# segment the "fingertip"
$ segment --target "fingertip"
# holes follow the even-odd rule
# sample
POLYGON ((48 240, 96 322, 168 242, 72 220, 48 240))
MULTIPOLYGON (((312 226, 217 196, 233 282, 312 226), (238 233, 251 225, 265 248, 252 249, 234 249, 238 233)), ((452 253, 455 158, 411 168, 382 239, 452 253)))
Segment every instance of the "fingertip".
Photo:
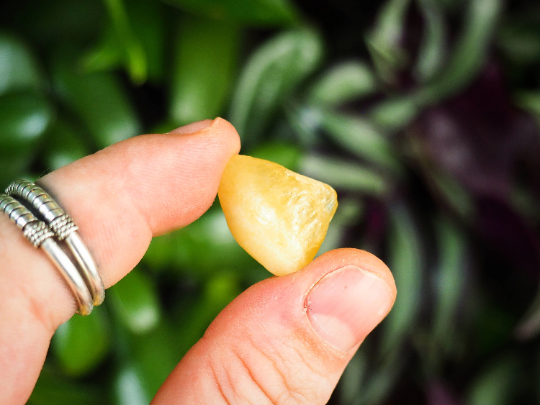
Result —
POLYGON ((325 253, 317 258, 302 270, 312 272, 317 280, 321 278, 325 275, 348 265, 353 265, 363 270, 372 274, 386 283, 392 298, 392 304, 395 300, 397 293, 394 277, 386 264, 376 256, 367 251, 353 248, 340 248, 325 253))
POLYGON ((218 133, 225 135, 229 141, 234 155, 240 153, 241 145, 240 137, 234 126, 230 122, 220 117, 216 117, 212 122, 209 128, 211 128, 218 133))

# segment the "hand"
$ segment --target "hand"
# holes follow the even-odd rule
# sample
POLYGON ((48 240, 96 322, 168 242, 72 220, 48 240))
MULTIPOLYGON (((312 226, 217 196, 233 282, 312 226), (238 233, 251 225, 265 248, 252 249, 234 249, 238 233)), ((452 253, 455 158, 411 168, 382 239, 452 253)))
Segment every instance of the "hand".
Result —
MULTIPOLYGON (((324 254, 298 273, 282 277, 272 277, 253 286, 238 297, 215 319, 202 338, 188 353, 165 382, 154 400, 153 404, 323 404, 327 402, 345 367, 364 338, 384 317, 392 307, 396 294, 393 278, 387 267, 371 254, 353 249, 341 249, 324 254)), ((40 182, 57 199, 79 226, 81 236, 93 254, 106 287, 112 286, 130 271, 142 258, 152 237, 185 226, 200 217, 213 203, 223 170, 229 158, 240 150, 239 136, 227 121, 219 119, 192 124, 163 135, 146 135, 124 141, 45 176, 40 182)), ((24 239, 22 233, 5 215, 0 214, 0 403, 5 405, 24 404, 30 395, 43 365, 50 341, 56 328, 72 316, 76 309, 73 297, 48 258, 24 239)))

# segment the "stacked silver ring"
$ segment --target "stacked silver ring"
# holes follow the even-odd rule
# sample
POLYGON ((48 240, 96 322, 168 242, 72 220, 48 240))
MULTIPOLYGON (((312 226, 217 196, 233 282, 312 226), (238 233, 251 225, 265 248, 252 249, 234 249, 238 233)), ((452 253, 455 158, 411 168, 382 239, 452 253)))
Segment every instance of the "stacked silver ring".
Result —
POLYGON ((81 315, 89 315, 93 308, 103 302, 105 294, 104 286, 94 261, 90 253, 78 233, 78 228, 73 221, 47 192, 32 182, 25 180, 16 180, 6 190, 6 194, 0 194, 0 210, 7 214, 16 225, 23 230, 24 236, 35 246, 43 249, 60 272, 74 295, 81 315), (73 263, 69 257, 53 238, 64 243, 77 263, 78 269, 73 263), (20 199, 26 202, 33 208, 34 212, 42 218, 44 222, 41 221, 16 198, 20 199))

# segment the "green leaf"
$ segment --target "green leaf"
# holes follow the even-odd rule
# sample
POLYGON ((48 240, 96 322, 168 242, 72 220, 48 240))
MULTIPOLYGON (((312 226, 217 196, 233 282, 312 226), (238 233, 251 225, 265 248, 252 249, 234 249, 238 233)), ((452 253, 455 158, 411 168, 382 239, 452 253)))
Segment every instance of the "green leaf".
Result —
POLYGON ((395 74, 398 69, 404 66, 407 56, 401 45, 401 40, 403 35, 406 13, 410 0, 389 0, 383 5, 373 29, 366 39, 367 45, 372 57, 373 62, 379 76, 383 81, 390 83, 396 81, 395 74))
POLYGON ((318 106, 302 105, 296 105, 292 103, 289 103, 285 108, 285 112, 288 123, 291 126, 301 145, 307 148, 313 148, 321 143, 320 134, 322 122, 323 112, 318 106))
POLYGON ((46 364, 41 373, 34 389, 27 403, 29 405, 74 405, 72 404, 83 405, 108 404, 107 396, 102 387, 97 385, 81 384, 65 377, 54 371, 46 364))
POLYGON ((27 89, 38 90, 41 86, 42 78, 35 60, 30 51, 23 42, 14 36, 0 32, 0 95, 10 91, 27 89))
POLYGON ((234 77, 238 53, 239 37, 239 32, 237 27, 231 24, 186 15, 179 22, 179 27, 175 39, 175 51, 172 82, 170 114, 173 120, 180 125, 206 119, 212 119, 222 113, 234 77))
POLYGON ((14 92, 0 96, 0 143, 2 146, 1 155, 6 157, 13 154, 19 155, 27 155, 27 152, 36 146, 45 132, 52 120, 53 116, 53 112, 47 100, 37 93, 29 92, 14 92))
POLYGON ((524 21, 523 15, 512 21, 512 20, 503 25, 497 32, 497 41, 498 47, 504 52, 505 56, 513 62, 524 65, 537 63, 540 59, 540 32, 536 21, 524 21))
POLYGON ((76 376, 80 376, 88 373, 95 369, 102 361, 108 353, 110 346, 110 340, 108 320, 102 307, 96 307, 90 316, 83 317, 77 315, 73 317, 58 328, 52 340, 52 347, 53 351, 66 374, 76 376))
POLYGON ((466 243, 465 236, 457 229, 455 225, 444 219, 438 219, 436 226, 438 247, 439 255, 437 267, 435 274, 436 280, 435 288, 436 292, 436 300, 434 316, 433 332, 436 340, 443 343, 446 348, 452 347, 453 331, 455 327, 456 316, 465 283, 466 259, 466 243))
POLYGON ((110 24, 102 31, 102 37, 97 44, 81 57, 81 66, 84 73, 92 73, 107 70, 115 69, 121 66, 124 58, 124 53, 113 26, 110 24))
POLYGON ((510 354, 498 358, 491 363, 476 379, 473 383, 470 389, 468 404, 473 405, 504 405, 513 403, 517 403, 517 398, 514 397, 517 379, 516 378, 519 374, 519 358, 515 355, 510 354))
POLYGON ((526 91, 522 91, 517 93, 514 97, 514 101, 517 106, 521 108, 526 110, 535 117, 536 121, 540 123, 540 93, 538 92, 526 91))
POLYGON ((420 234, 409 211, 403 206, 396 206, 391 208, 391 224, 388 247, 389 257, 389 266, 394 276, 397 289, 399 293, 393 308, 389 315, 383 322, 384 328, 383 343, 383 353, 390 353, 398 351, 405 338, 411 331, 417 318, 422 292, 423 267, 420 234))
POLYGON ((132 81, 138 84, 142 83, 146 80, 147 74, 147 61, 145 52, 140 42, 134 35, 132 31, 123 0, 104 0, 110 18, 119 40, 124 54, 127 67, 132 81))
POLYGON ((375 124, 380 128, 390 132, 396 132, 404 129, 414 120, 421 111, 418 105, 418 100, 415 94, 409 96, 395 97, 384 101, 377 105, 371 110, 369 115, 373 122, 375 124))
POLYGON ((350 361, 343 373, 338 386, 342 403, 346 405, 352 405, 363 395, 362 390, 362 384, 368 372, 368 360, 365 351, 359 350, 350 361))
POLYGON ((108 299, 118 319, 132 332, 136 334, 146 333, 156 327, 160 320, 161 314, 158 295, 153 280, 147 276, 140 270, 136 268, 108 291, 108 299))
POLYGON ((540 291, 538 291, 535 298, 529 307, 522 319, 516 327, 515 334, 520 340, 527 340, 532 338, 536 336, 540 333, 540 291))
POLYGON ((74 61, 61 57, 56 58, 53 68, 53 76, 56 89, 67 107, 85 124, 98 147, 103 148, 141 133, 141 127, 135 111, 126 92, 116 76, 106 72, 87 74, 80 73, 74 67, 74 61))
POLYGON ((336 189, 359 192, 364 194, 380 196, 386 192, 388 188, 386 180, 382 176, 367 168, 356 163, 348 162, 334 158, 328 158, 317 155, 307 155, 301 160, 300 167, 300 172, 305 175, 328 184, 336 189))
POLYGON ((168 3, 190 12, 213 19, 229 21, 250 25, 260 26, 289 25, 297 20, 296 12, 290 1, 286 0, 163 0, 168 3))
POLYGON ((82 57, 81 62, 83 70, 87 73, 114 69, 123 65, 135 84, 140 84, 148 79, 154 83, 158 83, 163 79, 164 67, 165 36, 166 24, 162 3, 157 0, 131 0, 123 4, 111 4, 108 9, 110 12, 108 24, 102 32, 101 37, 97 44, 82 57))
MULTIPOLYGON (((379 361, 374 364, 369 364, 369 368, 365 373, 363 380, 357 389, 360 394, 350 401, 347 405, 379 405, 386 402, 385 400, 391 393, 402 375, 403 368, 406 363, 402 352, 397 352, 393 355, 382 362, 379 361)), ((374 351, 373 347, 368 347, 365 341, 360 348, 359 352, 365 359, 369 353, 374 351)))
POLYGON ((252 156, 260 159, 264 159, 281 165, 292 171, 297 171, 298 166, 302 156, 302 152, 298 146, 292 143, 278 142, 274 142, 265 143, 260 145, 249 154, 252 156))
POLYGON ((273 116, 284 99, 292 93, 295 89, 318 65, 322 55, 322 44, 320 39, 313 31, 303 30, 283 32, 267 42, 251 56, 240 76, 240 80, 233 95, 230 118, 240 135, 244 146, 255 143, 263 134, 273 116))
POLYGON ((363 62, 351 61, 336 65, 325 73, 310 89, 308 98, 308 102, 314 104, 327 107, 334 106, 367 96, 375 92, 378 86, 377 80, 370 67, 363 62))
POLYGON ((439 171, 437 172, 430 167, 423 170, 425 172, 432 182, 433 186, 442 196, 445 201, 463 218, 468 220, 472 218, 474 214, 474 204, 471 197, 468 193, 458 181, 446 173, 439 171))
POLYGON ((391 144, 384 135, 380 132, 368 121, 362 118, 345 115, 331 112, 325 112, 322 115, 321 125, 326 131, 327 135, 345 149, 359 157, 365 161, 374 163, 384 168, 389 169, 395 172, 400 170, 400 166, 395 155, 391 144))
POLYGON ((144 380, 137 369, 133 364, 127 363, 122 366, 115 377, 113 389, 115 398, 115 405, 149 405, 151 398, 148 393, 144 380))
POLYGON ((181 355, 177 346, 177 336, 173 334, 169 325, 173 322, 169 319, 164 319, 158 326, 149 332, 143 335, 129 335, 129 357, 138 371, 138 374, 144 383, 150 397, 154 396, 165 380, 181 359, 181 355))
POLYGON ((90 151, 86 144, 82 140, 80 136, 81 131, 65 120, 58 118, 47 133, 47 140, 44 152, 44 161, 48 170, 55 170, 88 155, 90 151))
POLYGON ((240 294, 241 290, 237 276, 231 272, 224 272, 222 271, 217 273, 205 283, 203 294, 194 306, 189 313, 185 314, 178 324, 177 340, 177 344, 183 355, 202 337, 205 331, 213 320, 223 309, 227 305, 240 294))
POLYGON ((152 83, 157 83, 162 81, 167 66, 166 52, 168 22, 166 13, 171 11, 158 0, 130 0, 125 3, 126 9, 133 35, 142 47, 146 58, 146 69, 148 78, 152 83))
POLYGON ((348 227, 352 224, 358 223, 363 213, 363 205, 360 200, 344 198, 346 199, 340 199, 338 208, 329 225, 327 233, 323 242, 316 256, 318 256, 331 250, 342 247, 345 230, 348 227))
POLYGON ((36 93, 28 92, 14 92, 0 96, 0 182, 11 181, 15 178, 22 175, 27 170, 43 139, 46 131, 53 119, 53 111, 48 101, 36 93))
POLYGON ((167 235, 154 238, 143 260, 153 269, 187 273, 196 278, 207 278, 224 269, 234 269, 238 272, 247 273, 260 265, 243 250, 235 240, 229 230, 222 210, 216 207, 211 209, 195 222, 180 230, 167 235))
POLYGON ((95 35, 103 29, 103 23, 106 19, 104 7, 100 1, 76 0, 55 0, 53 1, 34 1, 27 3, 28 7, 12 7, 11 12, 4 16, 9 22, 9 26, 12 26, 26 38, 46 56, 51 49, 56 48, 59 44, 68 42, 77 47, 85 47, 90 42, 95 40, 95 35))
POLYGON ((431 104, 458 92, 472 81, 484 65, 502 8, 503 2, 499 0, 470 0, 464 27, 450 58, 448 64, 439 77, 435 78, 433 82, 424 89, 419 90, 418 96, 421 103, 431 104))
POLYGON ((427 82, 434 78, 437 73, 439 73, 445 58, 446 40, 446 28, 443 14, 437 0, 418 0, 419 7, 425 21, 425 32, 420 49, 418 59, 415 68, 415 75, 421 83, 427 82))

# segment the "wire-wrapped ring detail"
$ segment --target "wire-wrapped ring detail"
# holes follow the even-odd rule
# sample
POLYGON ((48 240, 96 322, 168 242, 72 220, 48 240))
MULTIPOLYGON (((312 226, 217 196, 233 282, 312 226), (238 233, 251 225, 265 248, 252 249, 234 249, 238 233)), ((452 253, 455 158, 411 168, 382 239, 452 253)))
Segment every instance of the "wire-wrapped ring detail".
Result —
POLYGON ((12 197, 5 194, 0 194, 0 210, 4 213, 23 231, 23 235, 37 248, 44 250, 60 273, 72 291, 77 302, 78 308, 78 312, 82 315, 87 315, 91 313, 93 308, 92 297, 88 288, 80 273, 66 254, 54 240, 54 233, 44 222, 40 221, 24 206, 17 200, 12 197))
POLYGON ((16 180, 5 190, 8 195, 19 197, 29 203, 44 220, 54 232, 57 239, 66 243, 79 265, 81 274, 89 289, 95 306, 99 305, 103 302, 105 295, 105 291, 103 283, 94 260, 88 249, 78 234, 78 228, 70 217, 44 189, 34 183, 27 180, 16 180))

